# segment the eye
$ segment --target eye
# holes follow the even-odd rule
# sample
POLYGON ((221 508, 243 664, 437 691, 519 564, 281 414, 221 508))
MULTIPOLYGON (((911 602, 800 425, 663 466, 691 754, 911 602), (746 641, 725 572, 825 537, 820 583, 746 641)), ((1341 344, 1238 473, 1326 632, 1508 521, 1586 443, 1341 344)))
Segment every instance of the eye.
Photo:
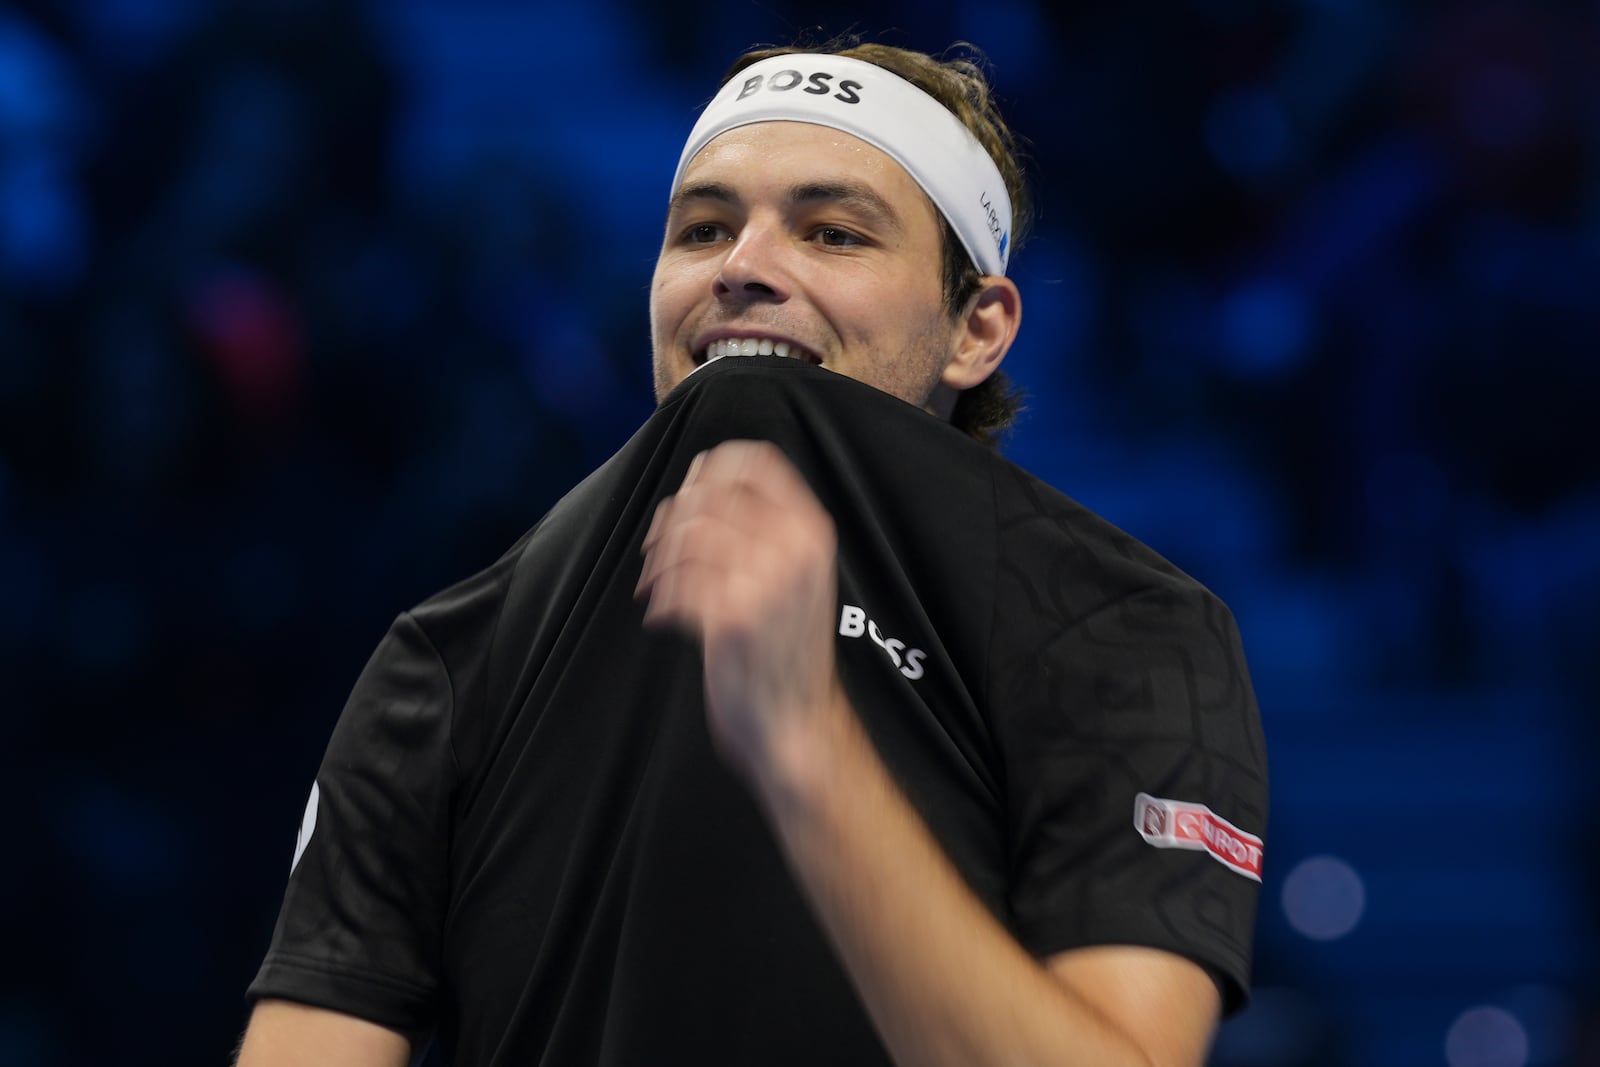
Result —
POLYGON ((684 230, 682 239, 687 243, 694 244, 706 244, 731 239, 731 233, 722 225, 708 222, 691 225, 684 230))
POLYGON ((844 247, 863 244, 863 239, 851 231, 835 226, 820 227, 815 233, 816 239, 825 246, 844 247))

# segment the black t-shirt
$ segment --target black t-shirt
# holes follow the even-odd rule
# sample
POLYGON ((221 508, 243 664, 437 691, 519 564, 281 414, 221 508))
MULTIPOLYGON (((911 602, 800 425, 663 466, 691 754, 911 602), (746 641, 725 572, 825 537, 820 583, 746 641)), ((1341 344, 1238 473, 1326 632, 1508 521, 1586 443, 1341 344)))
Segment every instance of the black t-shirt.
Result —
POLYGON ((730 438, 768 438, 787 452, 834 518, 839 532, 839 667, 847 694, 888 767, 974 892, 1034 956, 1102 943, 1153 946, 1195 959, 1215 975, 1230 1011, 1244 999, 1266 812, 1265 750, 1233 619, 1216 598, 1147 548, 933 416, 866 386, 794 360, 739 356, 694 372, 615 456, 567 495, 495 565, 399 617, 360 677, 320 767, 273 943, 249 994, 307 1001, 406 1031, 434 1031, 457 1064, 888 1063, 886 1055, 750 795, 714 754, 705 724, 699 651, 684 636, 641 627, 639 546, 657 503, 678 487, 694 454, 730 438))

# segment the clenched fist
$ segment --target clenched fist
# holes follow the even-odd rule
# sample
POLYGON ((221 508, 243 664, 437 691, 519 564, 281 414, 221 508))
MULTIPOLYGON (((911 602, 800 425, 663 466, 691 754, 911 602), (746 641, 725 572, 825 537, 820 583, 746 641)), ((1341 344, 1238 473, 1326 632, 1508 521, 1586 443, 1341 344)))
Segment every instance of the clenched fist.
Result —
POLYGON ((709 726, 721 751, 741 772, 760 780, 781 769, 785 754, 845 707, 835 669, 834 629, 837 597, 836 536, 833 521, 781 450, 766 441, 729 441, 695 457, 679 491, 661 503, 643 543, 644 563, 636 595, 647 600, 646 624, 673 626, 697 638, 702 644, 709 726))

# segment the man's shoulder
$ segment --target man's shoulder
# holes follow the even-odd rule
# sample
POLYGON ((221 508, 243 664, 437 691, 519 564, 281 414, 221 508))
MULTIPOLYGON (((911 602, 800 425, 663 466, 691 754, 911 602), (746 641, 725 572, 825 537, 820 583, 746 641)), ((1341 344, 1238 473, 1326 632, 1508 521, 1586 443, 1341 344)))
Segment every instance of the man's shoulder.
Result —
POLYGON ((994 475, 998 546, 1002 575, 1040 590, 1072 587, 1080 599, 1101 603, 1161 590, 1188 599, 1211 601, 1216 597, 1203 584, 1149 544, 1094 511, 1071 496, 1006 459, 997 456, 994 475))

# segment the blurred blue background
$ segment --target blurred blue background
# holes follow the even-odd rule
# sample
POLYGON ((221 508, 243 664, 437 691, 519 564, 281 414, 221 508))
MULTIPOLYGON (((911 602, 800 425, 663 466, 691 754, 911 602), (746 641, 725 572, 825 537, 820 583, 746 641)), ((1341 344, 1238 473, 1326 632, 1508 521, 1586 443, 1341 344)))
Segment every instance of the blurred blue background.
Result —
POLYGON ((1596 765, 1600 498, 1593 410, 1600 358, 1600 3, 1151 0, 1112 6, 1020 0, 547 4, 481 0, 63 0, 0 6, 0 797, 10 815, 0 878, 0 1065, 222 1064, 245 1017, 242 996, 270 936, 310 778, 348 688, 393 614, 492 560, 650 412, 646 289, 680 140, 731 58, 748 45, 847 30, 930 51, 964 38, 985 48, 1013 125, 1029 138, 1042 224, 1013 262, 1027 317, 1008 367, 1032 398, 1008 454, 1151 544, 1221 593, 1239 617, 1263 709, 1274 784, 1253 1008, 1223 1029, 1215 1065, 1527 1067, 1600 1064, 1596 765))

